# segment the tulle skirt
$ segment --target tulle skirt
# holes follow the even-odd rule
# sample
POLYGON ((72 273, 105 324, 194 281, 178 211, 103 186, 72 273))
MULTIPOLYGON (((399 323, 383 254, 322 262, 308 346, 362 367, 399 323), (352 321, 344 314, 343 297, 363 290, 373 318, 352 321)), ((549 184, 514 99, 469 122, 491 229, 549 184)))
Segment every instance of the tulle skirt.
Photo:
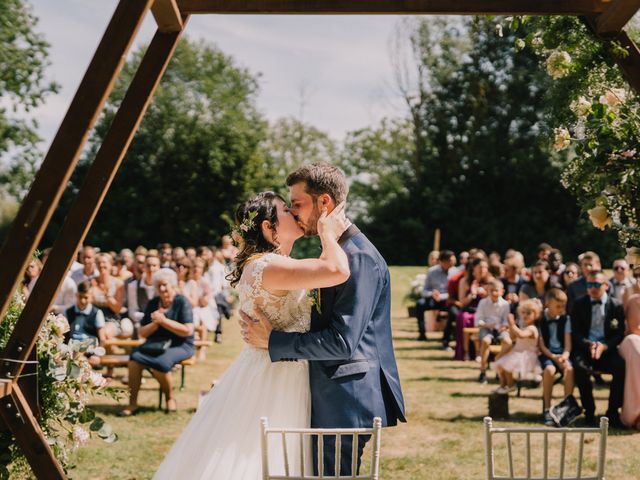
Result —
MULTIPOLYGON (((261 469, 260 417, 268 417, 270 427, 308 428, 310 424, 310 396, 308 366, 306 361, 272 363, 267 351, 246 347, 215 386, 204 398, 196 413, 161 465, 153 478, 157 480, 191 479, 226 480, 261 480, 261 469)), ((270 440, 269 464, 271 473, 285 474, 281 438, 275 436, 270 440)), ((301 447, 298 441, 287 441, 287 450, 291 472, 300 473, 300 447, 310 450, 309 446, 301 447)), ((305 472, 310 472, 310 465, 305 465, 305 472)), ((310 458, 309 451, 305 451, 305 457, 310 458)))
POLYGON ((492 365, 493 369, 496 370, 498 366, 502 366, 505 370, 514 374, 519 374, 523 378, 532 378, 541 375, 542 371, 539 361, 537 349, 530 349, 518 350, 515 346, 513 349, 495 361, 492 365))

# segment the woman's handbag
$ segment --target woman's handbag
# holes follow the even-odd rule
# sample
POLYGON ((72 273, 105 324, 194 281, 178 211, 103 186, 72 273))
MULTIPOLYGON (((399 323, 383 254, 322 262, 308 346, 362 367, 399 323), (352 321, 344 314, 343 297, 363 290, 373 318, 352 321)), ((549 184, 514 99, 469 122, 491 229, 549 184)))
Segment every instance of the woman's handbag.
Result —
POLYGON ((144 343, 138 347, 138 351, 144 354, 154 356, 158 356, 162 354, 171 347, 172 341, 170 338, 165 340, 148 340, 144 343))

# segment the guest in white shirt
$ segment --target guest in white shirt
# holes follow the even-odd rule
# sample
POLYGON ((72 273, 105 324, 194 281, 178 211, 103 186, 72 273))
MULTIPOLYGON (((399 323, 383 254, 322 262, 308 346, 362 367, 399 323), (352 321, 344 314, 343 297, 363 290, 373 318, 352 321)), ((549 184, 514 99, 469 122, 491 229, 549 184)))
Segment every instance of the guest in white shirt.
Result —
POLYGON ((456 264, 456 258, 454 253, 449 250, 443 250, 438 257, 438 264, 429 268, 427 274, 421 298, 416 302, 416 314, 419 332, 418 341, 426 341, 425 311, 447 311, 448 288, 448 284, 451 268, 456 264))
POLYGON ((77 285, 82 282, 87 280, 91 280, 97 277, 99 273, 96 264, 96 251, 94 247, 90 246, 86 246, 82 248, 81 259, 81 263, 83 264, 83 268, 72 272, 71 277, 77 285))
POLYGON ((510 303, 503 298, 504 292, 504 287, 502 282, 497 279, 493 279, 488 282, 487 286, 488 296, 479 302, 475 315, 476 326, 480 328, 479 335, 480 342, 481 370, 479 378, 479 382, 486 383, 486 372, 490 351, 490 346, 494 343, 500 343, 504 349, 511 347, 512 343, 509 333, 508 316, 510 312, 510 303))
POLYGON ((66 275, 61 286, 51 310, 57 314, 64 314, 66 310, 75 304, 76 300, 77 287, 76 284, 69 275, 66 275))

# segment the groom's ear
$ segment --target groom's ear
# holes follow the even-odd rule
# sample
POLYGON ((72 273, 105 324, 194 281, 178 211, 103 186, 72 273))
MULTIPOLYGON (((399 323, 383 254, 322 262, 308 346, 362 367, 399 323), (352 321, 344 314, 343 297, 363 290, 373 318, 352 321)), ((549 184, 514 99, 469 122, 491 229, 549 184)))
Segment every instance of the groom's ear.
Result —
POLYGON ((318 206, 320 210, 323 208, 327 208, 328 211, 331 211, 336 206, 335 203, 330 195, 326 193, 324 193, 319 196, 317 200, 318 202, 318 206))

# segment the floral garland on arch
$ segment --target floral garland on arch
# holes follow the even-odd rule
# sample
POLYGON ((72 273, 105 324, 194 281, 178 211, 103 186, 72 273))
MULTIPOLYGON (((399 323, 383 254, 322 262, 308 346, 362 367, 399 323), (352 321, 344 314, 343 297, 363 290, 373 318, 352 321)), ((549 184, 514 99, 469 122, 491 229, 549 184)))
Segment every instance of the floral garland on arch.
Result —
MULTIPOLYGON (((583 22, 574 18, 519 17, 510 19, 510 26, 516 34, 515 50, 520 51, 529 48, 538 55, 541 64, 553 81, 547 94, 550 104, 547 121, 552 128, 551 146, 564 167, 561 179, 562 185, 573 194, 596 228, 603 229, 610 228, 616 231, 621 245, 627 248, 630 262, 640 264, 640 208, 640 104, 638 96, 630 89, 615 62, 617 57, 626 57, 629 53, 620 45, 613 42, 606 47, 590 33, 583 22)), ((634 22, 627 28, 631 36, 636 36, 634 22)))
MULTIPOLYGON (((40 332, 36 344, 36 353, 37 363, 34 370, 26 367, 23 377, 32 376, 37 379, 38 405, 39 411, 34 413, 56 457, 66 471, 72 467, 69 462, 71 452, 85 443, 94 435, 109 443, 117 442, 117 436, 110 425, 101 418, 87 405, 89 400, 96 395, 107 396, 116 399, 120 398, 120 391, 107 386, 107 381, 100 373, 93 370, 86 359, 85 353, 103 355, 105 350, 90 343, 71 340, 64 344, 64 335, 70 330, 65 316, 50 314, 40 332)), ((0 432, 0 480, 11 479, 33 478, 26 459, 17 445, 10 431, 0 432)), ((5 348, 24 306, 21 296, 16 295, 12 300, 4 317, 0 323, 0 350, 5 348)))

